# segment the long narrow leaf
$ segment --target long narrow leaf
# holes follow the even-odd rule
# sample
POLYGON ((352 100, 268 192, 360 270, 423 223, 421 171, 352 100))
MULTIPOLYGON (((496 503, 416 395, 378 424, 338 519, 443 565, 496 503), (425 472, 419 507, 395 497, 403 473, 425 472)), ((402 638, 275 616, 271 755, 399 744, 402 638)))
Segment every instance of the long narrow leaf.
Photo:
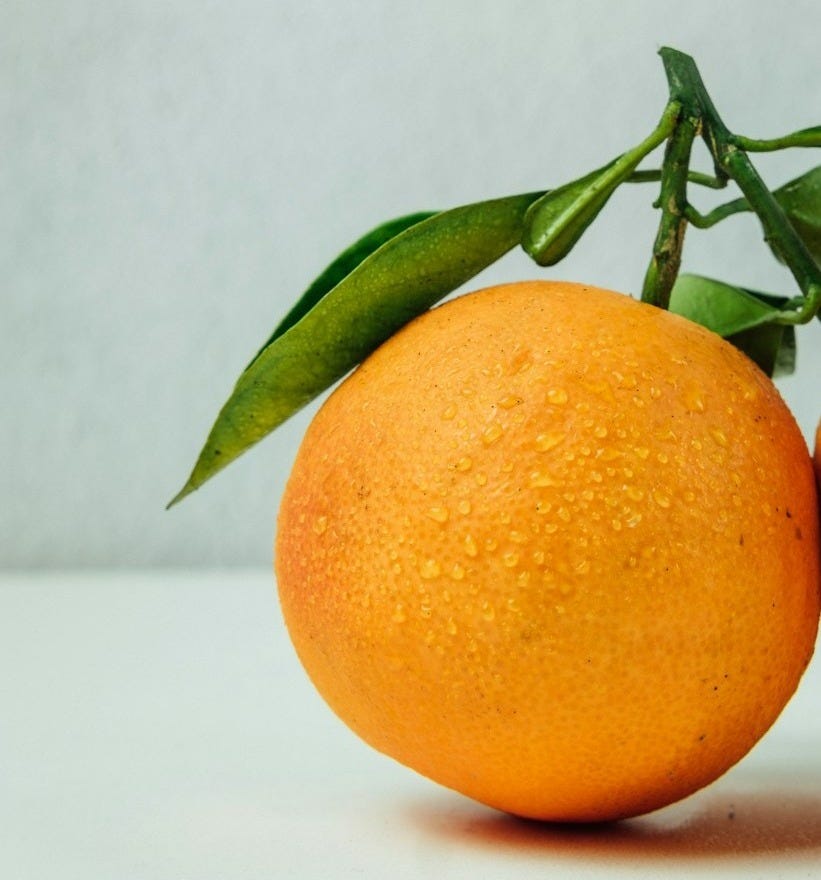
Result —
POLYGON ((505 254, 520 241, 525 213, 540 193, 530 193, 459 207, 417 222, 376 249, 299 319, 267 345, 242 374, 218 416, 186 484, 168 506, 184 498, 350 370, 402 326, 505 254))
POLYGON ((264 349, 305 315, 323 297, 370 255, 389 240, 419 222, 433 216, 437 212, 419 212, 389 221, 368 232, 338 256, 312 283, 288 312, 254 358, 254 361, 264 349))

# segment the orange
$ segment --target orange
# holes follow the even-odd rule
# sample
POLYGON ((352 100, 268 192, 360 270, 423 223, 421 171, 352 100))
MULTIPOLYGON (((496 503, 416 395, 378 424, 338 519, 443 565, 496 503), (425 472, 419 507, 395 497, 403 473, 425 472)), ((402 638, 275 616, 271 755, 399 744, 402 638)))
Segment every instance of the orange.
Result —
POLYGON ((819 528, 813 468, 806 443, 771 381, 734 347, 698 325, 616 293, 567 283, 533 282, 501 286, 458 298, 418 318, 382 346, 333 393, 309 427, 284 495, 278 521, 276 571, 285 619, 301 662, 332 709, 369 744, 432 779, 505 812, 548 820, 592 821, 631 816, 668 804, 708 784, 740 759, 767 730, 793 693, 813 651, 819 616, 819 528))
POLYGON ((814 460, 814 465, 819 491, 821 491, 821 420, 817 427, 815 437, 814 460))

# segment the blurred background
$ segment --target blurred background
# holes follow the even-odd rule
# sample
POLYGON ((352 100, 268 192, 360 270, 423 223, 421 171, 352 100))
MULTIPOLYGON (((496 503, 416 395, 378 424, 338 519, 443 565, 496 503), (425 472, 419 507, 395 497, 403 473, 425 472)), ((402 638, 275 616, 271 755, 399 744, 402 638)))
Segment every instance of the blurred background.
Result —
MULTIPOLYGON (((818 123, 821 63, 816 40, 821 17, 816 2, 730 4, 718 16, 715 2, 555 2, 473 0, 390 2, 145 0, 5 1, 0 18, 0 569, 269 566, 277 505, 297 446, 315 406, 305 410, 180 506, 166 513, 163 506, 181 485, 237 375, 289 306, 325 264, 364 231, 393 216, 555 186, 598 166, 645 137, 655 125, 668 93, 657 49, 667 43, 695 55, 717 107, 731 128, 751 136, 773 136, 818 123)), ((514 252, 469 286, 530 277, 568 278, 634 293, 639 291, 657 221, 654 186, 623 187, 566 262, 544 271, 514 252)), ((792 278, 768 255, 756 220, 742 215, 709 232, 689 231, 684 268, 769 292, 794 293, 792 278)), ((809 439, 821 412, 821 323, 798 329, 799 369, 779 386, 809 439)), ((775 187, 820 161, 815 153, 793 151, 755 160, 768 182, 775 187)), ((698 192, 697 205, 705 210, 728 196, 698 192)), ((701 151, 695 167, 711 168, 701 151)))

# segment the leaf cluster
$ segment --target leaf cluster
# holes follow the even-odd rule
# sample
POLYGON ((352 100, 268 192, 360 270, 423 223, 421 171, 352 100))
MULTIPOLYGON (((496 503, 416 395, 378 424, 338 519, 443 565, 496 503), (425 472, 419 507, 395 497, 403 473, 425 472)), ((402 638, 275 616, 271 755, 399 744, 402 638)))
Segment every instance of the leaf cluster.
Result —
MULTIPOLYGON (((662 200, 666 192, 684 194, 686 182, 721 188, 729 176, 719 166, 715 177, 689 171, 689 148, 695 129, 681 139, 683 104, 672 99, 657 127, 643 143, 587 175, 553 189, 479 202, 441 211, 410 214, 384 223, 363 236, 332 261, 296 302, 239 377, 210 432, 189 479, 168 506, 181 500, 347 373, 400 328, 520 244, 538 265, 553 265, 566 256, 620 185, 626 182, 662 181, 662 200), (667 139, 669 143, 662 170, 637 171, 642 159, 667 139), (673 148, 678 136, 679 156, 673 148)), ((753 358, 767 374, 777 376, 791 371, 795 364, 795 323, 808 319, 807 297, 789 299, 690 274, 678 275, 677 261, 670 279, 669 309, 722 335, 753 358)), ((821 165, 772 192, 763 212, 745 196, 702 216, 684 201, 661 205, 664 214, 654 257, 666 247, 663 231, 669 229, 679 250, 686 222, 705 229, 735 213, 752 210, 761 215, 766 239, 779 259, 790 260, 796 244, 809 263, 821 261, 821 165), (778 218, 786 218, 789 228, 785 234, 778 218), (776 234, 772 234, 774 209, 776 234)), ((778 141, 779 147, 821 144, 821 131, 811 128, 778 141)), ((668 72, 673 99, 682 92, 681 78, 668 72)), ((762 149, 774 143, 735 138, 748 149, 762 149)))

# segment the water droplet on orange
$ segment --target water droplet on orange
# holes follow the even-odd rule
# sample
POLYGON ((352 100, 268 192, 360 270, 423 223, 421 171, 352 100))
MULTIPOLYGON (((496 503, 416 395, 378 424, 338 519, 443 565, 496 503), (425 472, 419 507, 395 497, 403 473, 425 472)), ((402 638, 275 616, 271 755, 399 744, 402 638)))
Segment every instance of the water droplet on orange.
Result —
POLYGON ((665 509, 671 507, 671 499, 667 494, 660 490, 655 490, 652 494, 653 500, 661 507, 665 509))
POLYGON ((442 523, 446 522, 449 517, 449 512, 447 508, 441 507, 432 507, 427 511, 426 515, 431 519, 437 522, 442 523))
POLYGON ((499 401, 499 406, 504 409, 511 409, 523 403, 523 401, 521 397, 514 395, 507 395, 499 401))
POLYGON ((566 439, 566 434, 559 432, 550 432, 546 433, 542 433, 537 436, 535 441, 536 449, 541 452, 545 452, 554 448, 560 444, 566 439))
POLYGON ((503 430, 500 424, 496 422, 494 422, 485 429, 482 434, 482 442, 486 445, 491 445, 499 439, 503 435, 503 430))

